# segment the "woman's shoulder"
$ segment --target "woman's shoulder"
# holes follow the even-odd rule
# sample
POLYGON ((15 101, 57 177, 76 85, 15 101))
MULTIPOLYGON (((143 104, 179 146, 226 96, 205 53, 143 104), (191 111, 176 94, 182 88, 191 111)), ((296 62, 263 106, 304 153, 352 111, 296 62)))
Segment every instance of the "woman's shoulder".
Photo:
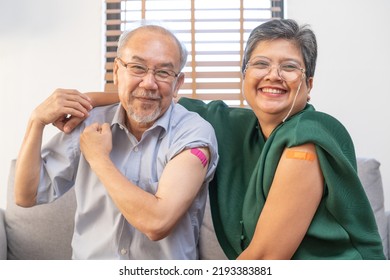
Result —
POLYGON ((349 134, 344 124, 335 117, 327 113, 315 110, 313 106, 309 105, 314 109, 309 110, 305 110, 297 116, 297 127, 301 129, 305 129, 309 128, 315 131, 323 131, 334 132, 338 131, 349 134))
POLYGON ((353 147, 351 136, 346 128, 338 119, 331 115, 320 111, 316 111, 313 106, 307 107, 307 108, 288 121, 284 125, 285 127, 281 129, 282 134, 286 134, 290 138, 294 140, 294 145, 302 143, 312 142, 316 144, 337 143, 350 143, 353 147))

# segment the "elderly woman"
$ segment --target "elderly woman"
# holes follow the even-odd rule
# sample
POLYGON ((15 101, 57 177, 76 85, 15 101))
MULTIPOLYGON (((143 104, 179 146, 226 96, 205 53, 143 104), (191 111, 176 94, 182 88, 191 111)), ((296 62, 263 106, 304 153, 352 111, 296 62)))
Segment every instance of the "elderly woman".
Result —
MULTIPOLYGON (((188 109, 197 112, 214 126, 218 140, 220 159, 215 177, 210 186, 210 201, 214 225, 219 242, 228 258, 235 259, 384 259, 383 249, 372 210, 356 171, 356 159, 353 143, 348 132, 341 123, 331 116, 317 111, 308 103, 313 83, 317 54, 317 44, 315 34, 306 26, 299 26, 293 19, 267 21, 252 31, 248 40, 242 65, 243 85, 245 98, 252 110, 228 107, 221 101, 214 101, 206 104, 201 101, 183 98, 178 101, 188 109)), ((91 95, 95 106, 115 102, 115 95, 91 95)))

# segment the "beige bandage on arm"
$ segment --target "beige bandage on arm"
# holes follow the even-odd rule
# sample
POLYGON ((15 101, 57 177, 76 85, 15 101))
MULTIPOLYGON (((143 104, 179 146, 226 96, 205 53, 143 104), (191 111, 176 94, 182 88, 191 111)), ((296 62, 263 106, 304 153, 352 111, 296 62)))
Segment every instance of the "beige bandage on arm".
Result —
POLYGON ((313 153, 304 151, 299 151, 291 149, 286 149, 286 158, 291 159, 295 159, 313 161, 316 157, 317 156, 313 153))

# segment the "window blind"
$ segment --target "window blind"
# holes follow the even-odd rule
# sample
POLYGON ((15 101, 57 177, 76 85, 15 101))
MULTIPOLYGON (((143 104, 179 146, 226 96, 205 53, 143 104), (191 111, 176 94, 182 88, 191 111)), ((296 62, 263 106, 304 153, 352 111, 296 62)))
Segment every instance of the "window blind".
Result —
POLYGON ((116 88, 113 83, 113 62, 116 55, 117 42, 121 33, 130 27, 134 21, 145 19, 160 22, 173 31, 186 46, 189 53, 186 67, 183 69, 186 79, 178 95, 205 100, 223 100, 228 104, 234 106, 246 106, 241 93, 241 75, 240 68, 245 44, 251 30, 261 23, 273 18, 283 18, 283 0, 220 0, 215 1, 203 0, 106 0, 106 35, 105 92, 116 92, 116 88))

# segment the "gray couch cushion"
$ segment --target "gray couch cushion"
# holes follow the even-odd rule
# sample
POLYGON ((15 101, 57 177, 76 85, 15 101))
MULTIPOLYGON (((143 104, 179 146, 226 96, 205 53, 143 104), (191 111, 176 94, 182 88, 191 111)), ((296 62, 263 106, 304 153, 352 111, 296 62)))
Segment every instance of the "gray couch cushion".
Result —
POLYGON ((0 260, 4 260, 7 259, 7 239, 5 231, 5 214, 3 209, 0 209, 0 260))
POLYGON ((200 259, 205 260, 226 260, 227 258, 219 244, 218 240, 215 233, 211 214, 209 197, 207 197, 207 201, 205 211, 204 217, 200 232, 199 247, 200 259))
POLYGON ((378 229, 382 239, 382 243, 384 244, 384 252, 386 257, 389 257, 388 246, 388 238, 386 216, 384 206, 384 194, 381 175, 380 170, 380 163, 376 160, 372 158, 357 158, 358 168, 358 174, 366 192, 368 198, 373 209, 378 227, 378 229))
POLYGON ((42 259, 71 259, 71 240, 73 232, 75 208, 76 203, 75 200, 74 191, 70 191, 58 200, 48 205, 41 205, 30 208, 23 208, 15 205, 13 197, 13 187, 14 169, 15 161, 12 161, 11 172, 9 178, 7 194, 7 209, 5 214, 8 249, 8 259, 22 259, 27 260, 42 259))

